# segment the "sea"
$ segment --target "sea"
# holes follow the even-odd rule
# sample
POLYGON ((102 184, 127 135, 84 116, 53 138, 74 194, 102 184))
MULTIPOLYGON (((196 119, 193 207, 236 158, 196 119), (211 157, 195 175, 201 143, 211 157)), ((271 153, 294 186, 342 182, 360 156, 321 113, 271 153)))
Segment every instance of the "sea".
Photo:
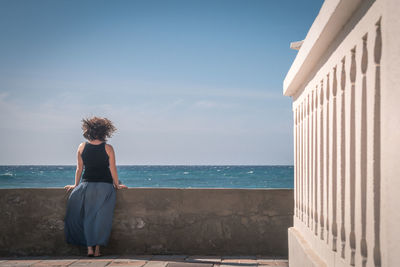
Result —
MULTIPOLYGON (((293 188, 293 166, 274 165, 270 166, 228 165, 230 166, 188 165, 121 165, 117 167, 119 179, 121 182, 129 187, 136 187, 141 188, 145 187, 158 188, 293 188)), ((0 166, 0 188, 63 188, 65 185, 74 183, 74 179, 76 166, 68 165, 11 165, 9 166, 0 166)))

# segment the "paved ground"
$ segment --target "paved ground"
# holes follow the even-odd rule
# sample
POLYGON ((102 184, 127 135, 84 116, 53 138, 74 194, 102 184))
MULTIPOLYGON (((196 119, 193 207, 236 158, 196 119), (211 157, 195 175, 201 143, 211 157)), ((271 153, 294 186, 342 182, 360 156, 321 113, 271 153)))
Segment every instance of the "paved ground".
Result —
POLYGON ((105 256, 96 258, 80 257, 29 257, 7 258, 0 258, 0 266, 97 266, 117 266, 121 267, 125 266, 146 267, 245 267, 288 266, 287 260, 250 256, 198 256, 176 255, 133 255, 131 256, 105 256))

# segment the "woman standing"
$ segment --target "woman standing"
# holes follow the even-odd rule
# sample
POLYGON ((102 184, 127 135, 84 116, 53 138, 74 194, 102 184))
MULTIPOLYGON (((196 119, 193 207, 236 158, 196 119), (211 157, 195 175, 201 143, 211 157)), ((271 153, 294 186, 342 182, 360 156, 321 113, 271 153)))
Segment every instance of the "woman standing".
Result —
POLYGON ((64 188, 68 191, 72 190, 68 200, 65 219, 64 230, 67 243, 76 245, 87 246, 88 250, 87 256, 101 256, 100 249, 100 245, 104 246, 107 245, 111 230, 113 214, 116 198, 116 190, 128 187, 119 183, 115 159, 115 154, 112 146, 106 143, 106 138, 110 137, 116 129, 110 120, 105 118, 94 117, 82 120, 83 135, 88 141, 80 144, 77 153, 77 165, 74 185, 66 185, 64 188), (83 170, 82 182, 79 183, 83 170))

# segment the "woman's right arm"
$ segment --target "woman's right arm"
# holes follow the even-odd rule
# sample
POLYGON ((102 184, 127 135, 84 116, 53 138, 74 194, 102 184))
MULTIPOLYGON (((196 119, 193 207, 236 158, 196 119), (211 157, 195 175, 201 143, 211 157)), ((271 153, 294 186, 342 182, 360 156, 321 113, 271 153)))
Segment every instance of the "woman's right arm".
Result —
POLYGON ((74 188, 79 185, 79 182, 82 174, 83 168, 83 161, 81 155, 85 143, 81 143, 78 148, 77 153, 77 166, 75 174, 75 184, 73 185, 68 185, 64 187, 68 191, 74 188))
POLYGON ((75 176, 75 186, 78 186, 79 184, 80 179, 83 171, 83 162, 81 154, 83 149, 84 143, 81 143, 79 147, 78 146, 77 157, 77 166, 75 176))

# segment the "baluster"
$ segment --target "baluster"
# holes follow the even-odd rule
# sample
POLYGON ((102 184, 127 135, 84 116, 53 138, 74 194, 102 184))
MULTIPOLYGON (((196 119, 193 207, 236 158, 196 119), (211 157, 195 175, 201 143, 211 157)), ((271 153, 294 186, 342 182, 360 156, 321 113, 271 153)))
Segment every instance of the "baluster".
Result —
POLYGON ((300 106, 300 192, 300 209, 301 221, 303 221, 303 189, 304 191, 303 184, 303 141, 303 103, 301 103, 300 106))
POLYGON ((318 103, 318 86, 316 86, 315 91, 315 99, 313 109, 315 110, 314 115, 314 120, 315 124, 314 129, 314 158, 315 156, 314 163, 315 161, 314 168, 314 213, 315 211, 314 218, 314 223, 315 225, 314 230, 314 234, 317 235, 318 233, 318 159, 317 161, 318 155, 318 148, 317 125, 318 111, 317 113, 318 103))
POLYGON ((298 218, 301 219, 301 202, 300 197, 301 191, 301 187, 300 183, 301 179, 301 171, 300 154, 301 150, 300 148, 301 144, 300 135, 300 127, 301 119, 300 117, 301 107, 302 106, 298 105, 297 110, 298 121, 297 130, 297 155, 297 173, 298 171, 297 178, 297 204, 298 214, 298 218))
POLYGON ((306 120, 306 104, 304 99, 303 101, 303 106, 302 104, 303 109, 303 113, 302 134, 302 166, 303 170, 302 175, 302 190, 303 198, 302 196, 303 210, 303 221, 305 225, 306 223, 306 163, 305 151, 306 149, 305 143, 306 139, 305 131, 306 127, 305 128, 306 120))
POLYGON ((350 177, 350 220, 351 224, 349 241, 350 241, 351 254, 350 263, 351 265, 355 265, 356 238, 355 237, 355 175, 355 144, 356 140, 355 135, 355 92, 356 70, 356 62, 355 58, 356 48, 354 47, 351 51, 350 82, 351 80, 350 105, 350 138, 349 143, 350 153, 349 157, 350 177))
POLYGON ((380 98, 380 92, 381 88, 380 81, 380 65, 382 50, 381 23, 380 18, 376 25, 376 31, 374 51, 375 74, 374 107, 374 115, 373 128, 374 132, 373 145, 373 177, 374 209, 374 266, 381 266, 380 237, 380 207, 381 185, 381 152, 380 148, 381 138, 380 126, 381 114, 380 105, 381 107, 380 98))
POLYGON ((319 143, 320 147, 319 156, 320 157, 319 162, 319 170, 320 192, 320 237, 323 241, 324 237, 324 172, 323 174, 324 166, 324 134, 323 136, 324 131, 323 126, 324 126, 323 115, 324 92, 323 89, 323 81, 321 81, 320 92, 320 134, 319 143))
POLYGON ((336 119, 337 107, 336 99, 337 91, 337 67, 335 66, 333 70, 333 77, 332 92, 333 98, 332 125, 333 123, 332 130, 332 250, 335 251, 337 250, 337 214, 336 216, 337 208, 337 151, 337 123, 336 119))
POLYGON ((325 132, 326 136, 325 143, 325 163, 326 189, 326 236, 327 234, 326 242, 329 243, 329 192, 330 190, 329 185, 330 185, 329 181, 330 177, 329 172, 330 157, 329 155, 330 151, 329 146, 329 142, 330 128, 329 121, 330 123, 329 116, 329 108, 330 104, 329 102, 330 92, 329 73, 327 74, 326 91, 326 127, 325 132))
POLYGON ((340 189, 341 195, 341 245, 342 243, 341 257, 345 259, 345 246, 346 242, 345 221, 345 199, 346 167, 346 141, 345 143, 346 138, 345 133, 346 133, 345 129, 345 91, 346 81, 345 62, 345 58, 342 59, 341 80, 341 130, 340 153, 341 157, 340 168, 341 172, 340 177, 341 175, 341 191, 340 189))
POLYGON ((314 203, 313 199, 315 187, 314 189, 314 174, 313 170, 314 164, 314 151, 313 149, 314 145, 314 141, 313 137, 314 137, 313 133, 314 133, 313 129, 314 125, 313 118, 314 118, 313 113, 314 113, 313 109, 314 105, 314 91, 311 91, 310 96, 311 96, 310 107, 310 134, 309 132, 310 138, 310 143, 309 147, 310 151, 310 165, 309 169, 310 177, 310 227, 312 231, 314 227, 314 203))
POLYGON ((304 130, 303 128, 304 134, 304 160, 304 211, 305 215, 304 222, 306 226, 307 224, 307 218, 308 216, 307 211, 308 183, 308 177, 307 172, 308 174, 307 165, 307 140, 308 136, 307 129, 307 121, 308 117, 307 114, 307 97, 305 97, 304 102, 304 130))
POLYGON ((294 119, 293 118, 294 124, 294 169, 294 216, 298 217, 298 213, 297 204, 298 204, 297 197, 298 186, 297 184, 298 174, 297 169, 298 165, 297 160, 297 150, 298 152, 297 143, 297 118, 298 120, 297 111, 297 107, 295 107, 293 111, 293 115, 294 119))
POLYGON ((306 110, 306 158, 306 199, 307 225, 309 228, 310 224, 309 225, 310 211, 309 202, 310 196, 310 170, 309 165, 310 161, 309 156, 309 108, 310 101, 309 94, 307 95, 306 110))
POLYGON ((367 99, 366 92, 367 94, 366 74, 368 62, 367 39, 367 34, 363 38, 361 66, 362 80, 361 103, 361 129, 360 162, 361 193, 361 232, 360 249, 362 260, 362 266, 365 267, 367 262, 367 255, 366 228, 366 212, 367 170, 367 99))

